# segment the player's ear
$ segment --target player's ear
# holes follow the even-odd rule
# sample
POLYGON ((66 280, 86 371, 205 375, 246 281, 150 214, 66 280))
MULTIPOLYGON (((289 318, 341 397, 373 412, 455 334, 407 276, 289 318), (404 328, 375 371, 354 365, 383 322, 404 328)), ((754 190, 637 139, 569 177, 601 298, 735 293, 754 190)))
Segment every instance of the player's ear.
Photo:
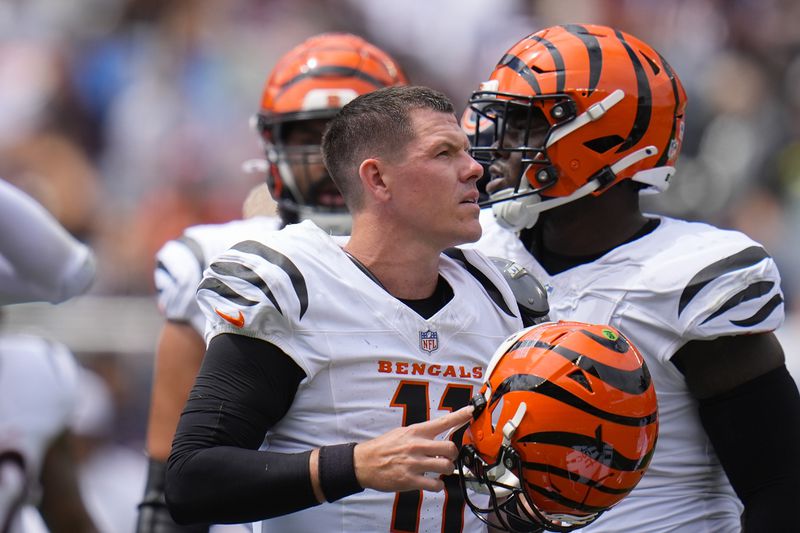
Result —
POLYGON ((375 198, 380 201, 384 201, 391 197, 385 173, 386 169, 385 163, 379 159, 374 158, 364 159, 359 167, 359 174, 365 193, 375 198))

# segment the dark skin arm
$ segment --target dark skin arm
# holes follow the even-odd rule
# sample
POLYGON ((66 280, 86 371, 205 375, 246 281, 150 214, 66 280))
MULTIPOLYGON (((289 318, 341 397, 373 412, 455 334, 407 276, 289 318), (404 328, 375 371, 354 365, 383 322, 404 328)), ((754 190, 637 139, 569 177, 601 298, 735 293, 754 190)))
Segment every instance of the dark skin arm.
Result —
POLYGON ((75 460, 69 435, 66 431, 58 437, 51 445, 46 454, 42 470, 41 480, 43 490, 41 502, 39 508, 43 519, 52 533, 97 533, 97 529, 89 515, 82 501, 75 466, 75 460))
POLYGON ((719 395, 781 366, 786 363, 781 345, 773 333, 721 337, 710 341, 690 341, 675 354, 671 360, 685 376, 689 390, 696 399, 704 399, 719 395))
POLYGON ((734 489, 745 506, 743 521, 745 532, 754 533, 795 530, 796 522, 786 510, 800 505, 800 486, 795 482, 800 473, 800 458, 796 452, 800 447, 800 395, 784 364, 783 350, 772 332, 719 338, 711 341, 691 341, 671 359, 684 374, 690 391, 697 400, 701 422, 734 489))

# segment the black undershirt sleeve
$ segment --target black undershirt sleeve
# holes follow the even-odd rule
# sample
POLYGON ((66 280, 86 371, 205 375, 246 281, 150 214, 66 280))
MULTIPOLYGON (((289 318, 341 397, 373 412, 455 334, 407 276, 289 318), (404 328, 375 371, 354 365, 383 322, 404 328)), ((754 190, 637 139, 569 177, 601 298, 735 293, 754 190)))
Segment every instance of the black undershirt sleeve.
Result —
POLYGON ((308 465, 310 451, 292 454, 258 451, 267 430, 285 415, 305 374, 293 360, 276 347, 264 341, 239 335, 223 334, 212 339, 197 378, 179 422, 168 462, 166 478, 166 499, 170 512, 178 523, 229 523, 252 522, 318 505, 312 489, 308 465))
POLYGON ((784 365, 725 393, 700 401, 699 409, 701 420, 732 485, 745 507, 744 521, 746 533, 789 531, 797 530, 797 520, 793 513, 800 505, 800 396, 796 385, 784 365))

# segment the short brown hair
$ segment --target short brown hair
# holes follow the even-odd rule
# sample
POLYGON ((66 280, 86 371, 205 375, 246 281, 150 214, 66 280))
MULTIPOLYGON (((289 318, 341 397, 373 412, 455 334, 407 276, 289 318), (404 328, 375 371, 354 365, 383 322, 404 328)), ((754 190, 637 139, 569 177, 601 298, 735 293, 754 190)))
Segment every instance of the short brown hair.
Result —
POLYGON ((418 109, 428 109, 439 112, 454 114, 453 103, 441 92, 423 86, 395 86, 384 88, 359 96, 344 106, 328 124, 322 139, 323 162, 340 191, 351 213, 361 207, 362 191, 359 185, 358 168, 362 161, 371 157, 392 157, 405 148, 414 136, 410 115, 411 111, 418 109))

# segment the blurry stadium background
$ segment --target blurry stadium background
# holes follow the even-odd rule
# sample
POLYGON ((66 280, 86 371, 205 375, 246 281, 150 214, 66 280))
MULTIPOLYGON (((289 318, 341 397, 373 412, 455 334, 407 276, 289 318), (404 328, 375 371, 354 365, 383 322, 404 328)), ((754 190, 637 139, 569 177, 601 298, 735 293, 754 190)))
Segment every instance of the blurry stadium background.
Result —
POLYGON ((191 0, 1 0, 0 5, 0 175, 40 199, 70 231, 91 245, 99 257, 99 277, 88 295, 62 305, 18 305, 5 309, 1 329, 35 331, 64 342, 111 386, 114 409, 112 439, 135 450, 142 450, 154 348, 160 319, 153 297, 152 272, 154 251, 190 224, 238 219, 246 190, 263 177, 241 171, 241 162, 262 155, 247 120, 257 110, 263 81, 279 55, 312 34, 334 30, 358 33, 396 56, 413 82, 444 90, 460 108, 507 48, 522 37, 545 26, 566 22, 610 24, 641 38, 659 50, 679 73, 689 95, 686 141, 672 190, 647 204, 652 210, 742 230, 764 244, 782 270, 788 320, 780 332, 795 377, 800 380, 800 312, 800 54, 800 2, 793 0, 491 0, 191 0))

